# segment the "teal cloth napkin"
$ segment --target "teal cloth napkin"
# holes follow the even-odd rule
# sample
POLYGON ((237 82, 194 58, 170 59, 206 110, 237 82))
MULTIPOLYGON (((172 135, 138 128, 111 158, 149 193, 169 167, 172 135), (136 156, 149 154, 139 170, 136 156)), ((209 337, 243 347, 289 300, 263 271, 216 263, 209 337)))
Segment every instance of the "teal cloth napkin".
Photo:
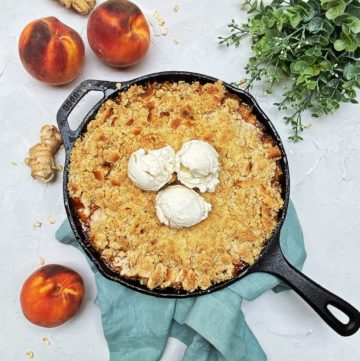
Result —
MULTIPOLYGON (((169 336, 173 336, 188 345, 184 357, 184 361, 266 361, 266 356, 254 335, 248 326, 241 308, 242 300, 253 300, 265 291, 276 288, 280 282, 276 277, 263 273, 252 274, 243 278, 225 289, 203 296, 179 300, 158 298, 133 291, 121 285, 108 280, 100 274, 93 263, 88 259, 89 264, 95 275, 98 293, 96 303, 100 306, 104 332, 110 351, 110 361, 154 361, 160 359, 169 336)), ((290 201, 287 217, 281 233, 281 247, 288 260, 298 268, 302 267, 306 257, 302 232, 294 206, 290 201)), ((83 252, 73 234, 68 222, 66 220, 56 233, 56 237, 61 243, 70 244, 83 252)))

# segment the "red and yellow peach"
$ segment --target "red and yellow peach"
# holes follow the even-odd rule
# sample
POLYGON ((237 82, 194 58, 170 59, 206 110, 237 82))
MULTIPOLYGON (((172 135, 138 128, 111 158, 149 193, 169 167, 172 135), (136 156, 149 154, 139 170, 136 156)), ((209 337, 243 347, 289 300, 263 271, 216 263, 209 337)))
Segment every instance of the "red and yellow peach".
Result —
POLYGON ((146 54, 149 48, 150 40, 150 33, 149 26, 142 12, 138 6, 131 2, 126 0, 108 0, 97 7, 91 14, 88 23, 87 32, 89 44, 96 55, 106 64, 117 67, 126 67, 138 63, 146 54))
POLYGON ((62 324, 72 317, 79 309, 85 293, 84 283, 80 275, 70 268, 55 264, 51 264, 40 268, 31 275, 24 283, 21 292, 20 299, 22 310, 26 318, 31 322, 37 325, 45 327, 55 327, 62 324))
POLYGON ((22 32, 18 44, 20 59, 26 70, 35 78, 46 83, 54 85, 58 85, 67 83, 73 80, 80 72, 84 61, 84 44, 80 36, 76 31, 64 24, 55 17, 49 17, 33 21, 26 26, 22 32))

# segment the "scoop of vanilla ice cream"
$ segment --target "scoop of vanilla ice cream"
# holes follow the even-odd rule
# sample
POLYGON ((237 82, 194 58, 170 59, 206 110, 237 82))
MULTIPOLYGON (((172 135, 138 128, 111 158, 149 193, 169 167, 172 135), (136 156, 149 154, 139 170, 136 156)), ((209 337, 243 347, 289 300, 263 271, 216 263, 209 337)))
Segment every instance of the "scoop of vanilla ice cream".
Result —
POLYGON ((178 180, 183 184, 190 188, 198 188, 202 192, 207 192, 205 191, 213 192, 219 181, 218 177, 220 165, 219 167, 218 153, 209 143, 198 140, 192 140, 183 144, 181 148, 176 155, 176 169, 178 180))
POLYGON ((157 191, 168 182, 169 182, 175 170, 175 152, 173 148, 168 145, 162 148, 154 150, 151 150, 146 154, 145 150, 141 148, 131 154, 128 164, 128 176, 135 185, 144 190, 153 191, 157 191))
POLYGON ((211 204, 207 203, 199 194, 192 190, 181 185, 173 185, 175 186, 170 186, 159 192, 156 198, 156 214, 160 222, 173 228, 190 227, 200 222, 208 217, 208 214, 212 207, 211 204))

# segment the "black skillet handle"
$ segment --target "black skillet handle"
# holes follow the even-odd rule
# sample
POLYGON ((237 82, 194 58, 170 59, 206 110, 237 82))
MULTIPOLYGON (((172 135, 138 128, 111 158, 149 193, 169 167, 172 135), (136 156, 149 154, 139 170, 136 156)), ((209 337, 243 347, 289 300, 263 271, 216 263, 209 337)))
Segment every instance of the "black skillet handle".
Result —
POLYGON ((100 91, 104 93, 104 97, 98 102, 101 103, 108 95, 121 88, 121 84, 117 82, 104 81, 100 80, 85 80, 77 86, 67 98, 62 105, 59 110, 57 114, 57 121, 58 125, 63 141, 65 149, 68 152, 77 138, 82 127, 82 123, 76 130, 71 130, 68 122, 68 118, 70 114, 75 107, 78 103, 88 92, 93 91, 100 91))
POLYGON ((322 287, 310 279, 295 268, 286 260, 281 250, 278 242, 272 242, 266 250, 264 255, 260 260, 256 271, 274 274, 283 280, 307 302, 319 315, 326 323, 338 333, 343 336, 349 336, 357 332, 360 326, 360 314, 358 310, 342 299, 322 287), (350 320, 345 324, 340 321, 328 308, 329 304, 346 314, 350 320))

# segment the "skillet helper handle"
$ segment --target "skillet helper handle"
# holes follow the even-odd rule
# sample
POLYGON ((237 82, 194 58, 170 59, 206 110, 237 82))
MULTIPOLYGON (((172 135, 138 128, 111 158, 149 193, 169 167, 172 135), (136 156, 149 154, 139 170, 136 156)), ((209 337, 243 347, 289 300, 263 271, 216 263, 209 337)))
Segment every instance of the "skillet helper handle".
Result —
POLYGON ((79 135, 82 125, 81 123, 76 130, 72 130, 69 125, 68 121, 68 117, 75 107, 84 96, 91 91, 100 91, 104 93, 104 97, 100 101, 99 103, 103 101, 106 97, 108 95, 116 90, 120 89, 121 85, 120 83, 108 81, 96 80, 85 80, 78 85, 67 98, 62 105, 59 110, 57 114, 57 121, 58 125, 63 141, 65 149, 68 152, 79 135))
POLYGON ((360 326, 360 312, 347 302, 319 285, 300 272, 287 261, 282 252, 278 244, 270 245, 271 257, 263 257, 267 258, 261 262, 257 271, 269 273, 277 276, 283 280, 309 304, 330 327, 339 334, 343 336, 350 336, 357 332, 360 326), (329 310, 328 306, 331 306, 343 312, 349 319, 347 323, 342 322, 329 310))

